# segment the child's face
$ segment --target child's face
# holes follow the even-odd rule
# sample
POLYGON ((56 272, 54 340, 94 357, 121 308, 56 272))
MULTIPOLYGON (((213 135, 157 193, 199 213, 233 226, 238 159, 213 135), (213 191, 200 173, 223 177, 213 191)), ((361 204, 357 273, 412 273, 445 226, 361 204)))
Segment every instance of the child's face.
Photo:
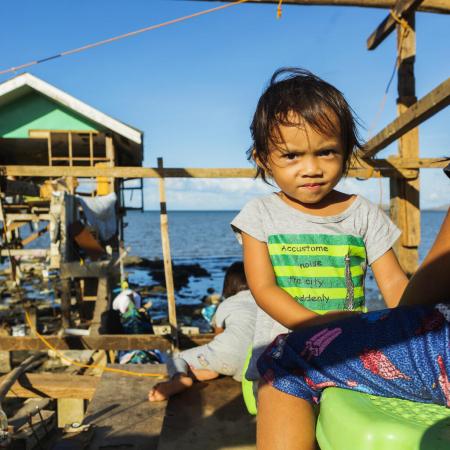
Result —
POLYGON ((305 120, 300 120, 298 126, 279 126, 279 132, 282 143, 270 151, 267 166, 270 175, 285 194, 292 199, 305 204, 318 204, 332 191, 343 175, 344 159, 342 142, 339 135, 328 135, 315 131, 305 120))

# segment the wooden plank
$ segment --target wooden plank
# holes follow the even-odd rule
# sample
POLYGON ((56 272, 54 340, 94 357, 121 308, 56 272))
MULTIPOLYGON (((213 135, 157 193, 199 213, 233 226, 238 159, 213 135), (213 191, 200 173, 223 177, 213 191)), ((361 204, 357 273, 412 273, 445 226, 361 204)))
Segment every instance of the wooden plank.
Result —
MULTIPOLYGON (((89 446, 89 450, 96 450, 110 448, 136 450, 144 449, 149 450, 156 450, 166 407, 166 402, 149 403, 148 398, 148 392, 154 384, 162 380, 156 378, 123 376, 116 373, 104 372, 94 397, 88 407, 83 424, 94 426, 94 434, 89 446)), ((165 365, 133 365, 124 366, 118 365, 111 365, 107 367, 124 369, 139 373, 153 371, 165 376, 166 370, 165 365)))
POLYGON ((5 214, 7 222, 9 223, 17 221, 30 221, 34 222, 43 221, 49 221, 50 219, 50 214, 29 214, 23 213, 25 214, 17 213, 7 213, 5 214))
MULTIPOLYGON (((392 8, 396 5, 396 0, 283 0, 283 5, 315 5, 348 6, 352 6, 372 8, 392 8)), ((450 14, 450 5, 448 0, 424 0, 417 10, 437 13, 450 14)), ((266 3, 279 4, 279 0, 249 0, 249 3, 266 3)), ((201 0, 199 1, 208 2, 215 1, 217 0, 201 0)), ((236 0, 222 0, 225 2, 233 2, 236 0)))
MULTIPOLYGON (((52 398, 56 399, 63 398, 87 399, 90 400, 93 396, 100 379, 99 377, 66 374, 62 373, 44 373, 31 373, 20 376, 18 380, 13 384, 7 393, 6 397, 29 398, 52 398)), ((0 382, 5 378, 1 376, 0 382)))
POLYGON ((397 0, 396 4, 392 11, 392 13, 387 16, 377 28, 370 36, 367 41, 367 46, 368 50, 373 50, 395 29, 397 22, 394 18, 393 15, 400 20, 408 15, 408 13, 415 10, 421 4, 423 0, 397 0))
MULTIPOLYGON (((170 349, 171 339, 167 336, 158 336, 150 335, 110 335, 88 336, 70 336, 60 337, 53 335, 44 337, 52 346, 59 350, 78 349, 128 350, 138 349, 143 350, 154 348, 162 350, 166 350, 170 349)), ((5 336, 0 339, 0 351, 33 350, 45 350, 49 348, 38 338, 30 336, 5 336)), ((193 346, 206 344, 215 336, 210 333, 206 334, 185 336, 180 334, 180 348, 189 348, 193 346)))
POLYGON ((450 104, 450 77, 411 106, 403 111, 399 117, 398 117, 371 139, 368 141, 359 157, 366 158, 371 157, 384 148, 418 125, 450 104))
POLYGON ((24 246, 28 245, 30 243, 49 231, 50 225, 47 225, 47 226, 28 236, 22 240, 21 244, 24 246))
MULTIPOLYGON (((163 257, 165 276, 166 289, 168 305, 168 316, 171 329, 172 341, 175 347, 178 348, 178 330, 175 299, 175 294, 170 246, 168 227, 168 221, 165 190, 164 178, 160 178, 159 183, 160 205, 160 219, 161 237, 163 257)), ((163 171, 163 159, 158 157, 158 169, 163 171)))
POLYGON ((158 450, 182 450, 255 449, 256 435, 255 418, 248 413, 244 405, 241 390, 241 384, 235 381, 230 377, 224 377, 207 383, 197 383, 190 389, 178 395, 171 397, 168 403, 159 444, 158 450))
POLYGON ((16 257, 14 256, 23 257, 46 257, 49 255, 50 251, 47 249, 9 249, 5 250, 0 250, 0 255, 3 256, 11 256, 16 257))
POLYGON ((364 165, 366 164, 371 167, 377 168, 384 171, 388 171, 389 169, 398 170, 411 169, 409 170, 421 169, 444 168, 450 161, 450 157, 432 158, 403 158, 396 156, 390 156, 386 159, 369 159, 360 161, 360 164, 364 165))
MULTIPOLYGON (((133 167, 66 167, 60 166, 56 167, 44 166, 0 166, 0 174, 15 176, 32 176, 49 177, 72 176, 80 178, 109 177, 128 179, 137 178, 177 178, 253 178, 257 172, 251 168, 165 168, 161 170, 155 168, 133 167)), ((393 161, 382 159, 370 159, 370 167, 382 169, 390 173, 389 171, 417 168, 430 168, 445 167, 445 158, 417 158, 404 160, 398 159, 393 161)), ((367 165, 355 159, 349 172, 349 176, 360 176, 367 172, 367 165)), ((365 158, 366 154, 361 154, 358 158, 365 158)))

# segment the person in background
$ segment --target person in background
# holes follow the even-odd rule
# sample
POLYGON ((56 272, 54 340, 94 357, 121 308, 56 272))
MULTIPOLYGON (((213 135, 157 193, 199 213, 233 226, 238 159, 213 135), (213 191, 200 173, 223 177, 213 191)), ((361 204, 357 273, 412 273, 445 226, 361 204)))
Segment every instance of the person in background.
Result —
POLYGON ((149 393, 148 397, 150 401, 162 401, 191 387, 195 381, 205 381, 214 379, 222 375, 232 376, 236 381, 241 381, 242 373, 248 350, 253 338, 256 314, 256 304, 248 288, 242 262, 235 262, 227 270, 225 275, 222 296, 224 300, 220 303, 214 316, 212 322, 216 335, 212 341, 205 345, 182 351, 168 363, 170 380, 156 385, 149 393))

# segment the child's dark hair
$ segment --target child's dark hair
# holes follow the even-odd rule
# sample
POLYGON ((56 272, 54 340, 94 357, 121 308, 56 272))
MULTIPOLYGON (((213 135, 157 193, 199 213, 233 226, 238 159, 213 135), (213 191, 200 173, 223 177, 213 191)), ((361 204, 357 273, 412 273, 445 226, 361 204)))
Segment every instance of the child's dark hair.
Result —
POLYGON ((342 93, 333 86, 308 71, 298 68, 281 68, 274 73, 267 88, 260 98, 250 127, 254 145, 248 150, 248 160, 255 159, 261 164, 257 166, 257 175, 266 181, 265 172, 263 168, 267 166, 270 149, 280 144, 279 126, 299 126, 298 118, 305 120, 315 131, 330 135, 338 133, 342 142, 344 154, 344 174, 348 169, 350 158, 355 149, 360 149, 362 145, 357 132, 357 123, 352 110, 345 99, 342 93), (337 119, 339 129, 335 126, 333 114, 337 119))
POLYGON ((223 298, 227 298, 232 296, 236 294, 241 291, 249 289, 248 286, 245 274, 243 262, 241 260, 230 265, 227 270, 225 275, 222 294, 223 298))

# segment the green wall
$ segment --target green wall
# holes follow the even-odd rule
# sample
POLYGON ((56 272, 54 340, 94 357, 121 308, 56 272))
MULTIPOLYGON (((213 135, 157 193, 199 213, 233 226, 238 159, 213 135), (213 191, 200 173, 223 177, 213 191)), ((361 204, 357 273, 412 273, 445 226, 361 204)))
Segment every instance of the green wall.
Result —
POLYGON ((7 138, 25 138, 29 137, 28 130, 32 129, 41 130, 74 130, 85 131, 89 130, 104 131, 102 127, 81 116, 69 109, 62 106, 43 95, 33 92, 22 97, 6 105, 0 107, 0 137, 7 138))

